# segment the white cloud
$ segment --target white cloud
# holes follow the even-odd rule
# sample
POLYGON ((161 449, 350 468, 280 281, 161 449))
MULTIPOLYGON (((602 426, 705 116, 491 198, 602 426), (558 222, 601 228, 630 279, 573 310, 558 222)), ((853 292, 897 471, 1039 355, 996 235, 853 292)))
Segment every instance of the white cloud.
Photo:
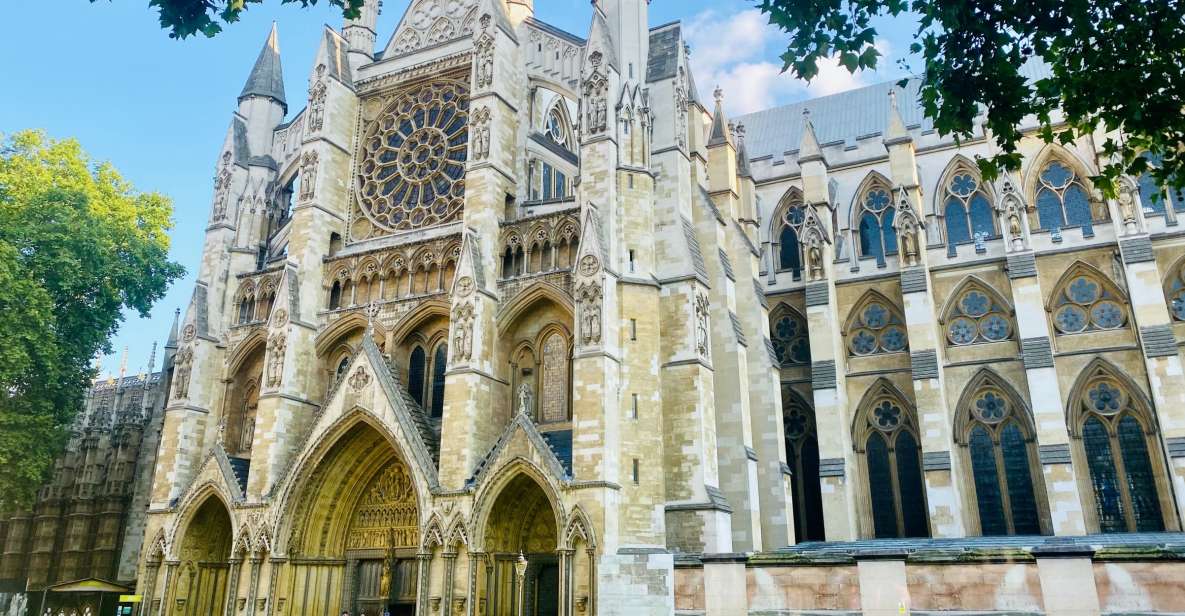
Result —
MULTIPOLYGON (((810 97, 823 96, 864 86, 879 78, 877 73, 860 72, 854 75, 841 66, 834 57, 820 63, 818 74, 809 84, 781 72, 780 54, 784 49, 787 37, 757 9, 750 9, 724 16, 715 10, 704 11, 689 20, 685 27, 685 36, 691 47, 691 65, 701 97, 708 100, 717 84, 723 89, 726 111, 731 115, 738 115, 810 97)), ((887 65, 890 48, 886 42, 878 40, 876 46, 882 54, 881 67, 887 65)))

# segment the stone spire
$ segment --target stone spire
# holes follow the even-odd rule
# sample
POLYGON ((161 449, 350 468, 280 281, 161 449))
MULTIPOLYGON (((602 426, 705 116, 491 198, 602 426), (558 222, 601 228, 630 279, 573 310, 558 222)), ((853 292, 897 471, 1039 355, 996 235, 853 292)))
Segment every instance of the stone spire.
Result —
POLYGON ((745 144, 745 125, 740 123, 735 123, 732 127, 735 139, 738 175, 742 177, 752 177, 749 162, 749 158, 745 144))
POLYGON ((725 143, 732 144, 732 137, 728 122, 725 116, 722 105, 723 97, 723 91, 718 85, 714 91, 715 105, 712 127, 708 143, 708 147, 719 145, 725 143))
POLYGON ((897 102, 897 95, 895 89, 891 89, 888 95, 890 102, 889 123, 885 138, 886 143, 890 143, 910 139, 909 134, 904 121, 901 115, 897 102))
POLYGON ((174 317, 168 338, 165 345, 166 349, 178 349, 179 320, 180 308, 175 309, 174 317))
POLYGON ((273 22, 272 28, 239 97, 239 101, 254 96, 271 98, 282 106, 286 113, 287 108, 278 40, 277 23, 273 22))
POLYGON ((157 342, 154 341, 152 347, 149 358, 147 366, 147 374, 151 375, 155 367, 155 363, 157 350, 157 342))
POLYGON ((803 122, 802 137, 800 143, 798 157, 799 163, 806 162, 817 159, 821 160, 823 158, 821 149, 810 115, 809 109, 804 109, 803 114, 803 122))

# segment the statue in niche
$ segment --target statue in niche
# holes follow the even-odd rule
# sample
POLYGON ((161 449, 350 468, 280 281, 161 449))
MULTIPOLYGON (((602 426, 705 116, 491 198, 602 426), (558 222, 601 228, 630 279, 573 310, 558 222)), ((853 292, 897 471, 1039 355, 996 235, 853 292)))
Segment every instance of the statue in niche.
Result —
POLYGON ((381 573, 379 585, 379 595, 382 597, 389 597, 390 593, 390 564, 388 561, 384 561, 381 573))
POLYGON ((282 332, 274 333, 269 343, 269 356, 267 370, 267 384, 270 388, 279 386, 282 380, 283 372, 284 356, 286 345, 286 340, 282 332))
POLYGON ((533 406, 533 393, 530 386, 526 381, 519 385, 518 396, 518 409, 520 413, 530 416, 532 414, 533 406))
POLYGON ((915 265, 918 261, 919 251, 918 246, 917 229, 913 224, 908 222, 902 226, 901 235, 901 245, 906 265, 915 265))
POLYGON ((824 274, 823 257, 822 250, 816 237, 807 248, 807 262, 808 278, 813 281, 822 279, 824 274))

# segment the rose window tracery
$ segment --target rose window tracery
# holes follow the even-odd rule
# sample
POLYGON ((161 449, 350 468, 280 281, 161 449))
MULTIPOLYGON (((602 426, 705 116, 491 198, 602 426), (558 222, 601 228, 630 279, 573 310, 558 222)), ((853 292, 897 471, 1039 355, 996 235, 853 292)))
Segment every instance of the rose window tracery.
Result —
POLYGON ((863 308, 853 324, 854 330, 850 335, 849 349, 852 354, 857 356, 901 352, 908 348, 908 339, 901 317, 880 301, 872 301, 863 308))
POLYGON ((960 296, 948 318, 947 336, 951 343, 959 346, 979 343, 1003 341, 1012 338, 1012 326, 1006 310, 982 289, 972 288, 960 296))
POLYGON ((451 81, 438 81, 420 85, 398 95, 370 125, 363 141, 362 163, 359 167, 357 182, 360 210, 373 224, 387 231, 414 229, 452 222, 460 219, 464 202, 464 173, 468 144, 468 91, 465 85, 451 81))
POLYGON ((1120 299, 1098 280, 1085 275, 1073 278, 1057 296, 1057 301, 1053 310, 1053 323, 1060 334, 1072 334, 1088 331, 1118 329, 1126 323, 1126 312, 1120 303, 1120 299))

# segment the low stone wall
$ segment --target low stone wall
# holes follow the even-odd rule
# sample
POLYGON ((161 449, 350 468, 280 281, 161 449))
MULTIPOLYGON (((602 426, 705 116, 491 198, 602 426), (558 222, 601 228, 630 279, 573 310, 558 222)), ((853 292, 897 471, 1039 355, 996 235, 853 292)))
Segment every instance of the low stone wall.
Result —
POLYGON ((685 616, 884 616, 904 614, 965 616, 1050 614, 1071 616, 1167 613, 1185 613, 1185 533, 1164 533, 1071 537, 1019 537, 919 540, 873 540, 837 543, 806 543, 771 553, 680 555, 675 562, 675 613, 685 616))

